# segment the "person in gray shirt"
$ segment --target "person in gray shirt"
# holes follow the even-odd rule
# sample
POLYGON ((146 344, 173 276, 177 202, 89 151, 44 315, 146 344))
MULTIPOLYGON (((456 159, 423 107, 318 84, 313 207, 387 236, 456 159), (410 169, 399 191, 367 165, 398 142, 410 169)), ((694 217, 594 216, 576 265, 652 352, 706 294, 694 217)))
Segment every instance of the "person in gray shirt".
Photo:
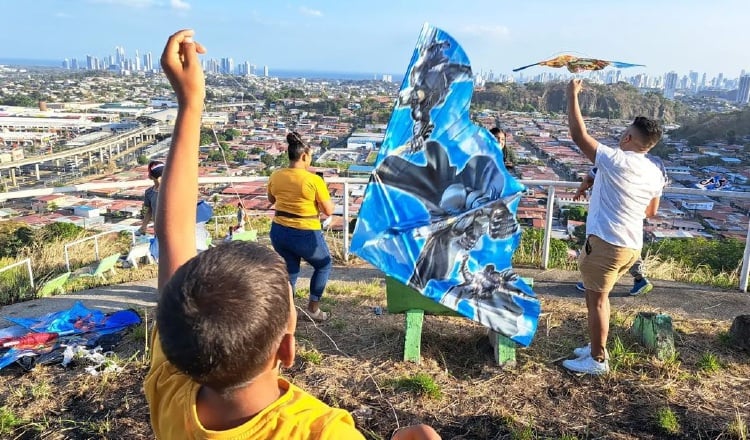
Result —
POLYGON ((149 223, 153 220, 155 221, 155 216, 158 198, 158 193, 162 174, 164 170, 164 163, 160 161, 151 161, 148 166, 148 176, 155 184, 144 192, 143 215, 143 220, 140 229, 141 234, 145 234, 149 223))

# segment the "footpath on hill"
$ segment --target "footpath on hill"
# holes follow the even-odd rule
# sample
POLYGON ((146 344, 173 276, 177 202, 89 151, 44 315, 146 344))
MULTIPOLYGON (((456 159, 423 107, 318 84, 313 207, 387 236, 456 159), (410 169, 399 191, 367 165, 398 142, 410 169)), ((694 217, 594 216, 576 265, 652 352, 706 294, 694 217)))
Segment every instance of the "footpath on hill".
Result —
MULTIPOLYGON (((632 278, 625 275, 610 295, 613 310, 622 305, 657 312, 683 315, 699 319, 730 320, 741 314, 750 314, 750 294, 737 290, 727 290, 706 286, 653 279, 654 290, 648 294, 633 298, 628 293, 632 285, 632 278)), ((138 309, 155 307, 157 298, 156 291, 156 278, 137 282, 108 286, 14 304, 0 308, 0 317, 26 317, 39 316, 68 308, 76 301, 82 301, 86 307, 99 309, 106 312, 130 308, 138 309)), ((583 294, 575 289, 575 284, 578 280, 578 272, 553 269, 547 270, 518 268, 517 272, 522 276, 534 278, 534 291, 542 298, 551 297, 572 302, 583 302, 583 294)), ((336 266, 332 272, 331 280, 371 282, 384 281, 383 273, 370 266, 336 266)), ((312 269, 304 265, 298 286, 307 286, 312 269)), ((12 325, 3 318, 0 327, 12 325)), ((383 306, 385 306, 385 295, 383 295, 383 306)))

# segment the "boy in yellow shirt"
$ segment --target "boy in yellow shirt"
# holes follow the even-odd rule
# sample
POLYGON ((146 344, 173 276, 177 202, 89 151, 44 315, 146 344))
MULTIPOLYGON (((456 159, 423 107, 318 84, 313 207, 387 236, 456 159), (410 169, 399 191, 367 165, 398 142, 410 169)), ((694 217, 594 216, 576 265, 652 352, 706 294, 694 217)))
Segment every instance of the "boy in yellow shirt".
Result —
MULTIPOLYGON (((162 67, 176 93, 179 106, 172 143, 162 181, 156 217, 160 249, 158 284, 160 293, 157 311, 157 325, 152 336, 152 363, 144 385, 153 427, 158 439, 363 439, 348 412, 330 407, 278 376, 280 366, 290 367, 294 362, 296 314, 284 261, 272 250, 244 241, 230 242, 196 255, 195 224, 200 125, 205 89, 204 77, 197 55, 206 50, 192 39, 193 31, 176 32, 169 39, 161 59, 162 67)), ((397 431, 393 439, 440 439, 436 432, 423 424, 397 431)))

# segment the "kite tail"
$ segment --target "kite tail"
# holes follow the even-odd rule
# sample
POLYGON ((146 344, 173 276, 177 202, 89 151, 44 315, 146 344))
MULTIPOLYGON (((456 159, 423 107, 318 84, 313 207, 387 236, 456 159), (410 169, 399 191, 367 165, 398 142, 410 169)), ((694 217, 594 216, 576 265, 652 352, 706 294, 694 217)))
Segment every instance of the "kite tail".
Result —
POLYGON ((511 71, 515 72, 531 67, 538 65, 540 64, 538 63, 535 63, 514 69, 511 71))
POLYGON ((628 63, 616 61, 612 61, 611 64, 614 67, 619 68, 640 67, 645 67, 645 65, 628 63))

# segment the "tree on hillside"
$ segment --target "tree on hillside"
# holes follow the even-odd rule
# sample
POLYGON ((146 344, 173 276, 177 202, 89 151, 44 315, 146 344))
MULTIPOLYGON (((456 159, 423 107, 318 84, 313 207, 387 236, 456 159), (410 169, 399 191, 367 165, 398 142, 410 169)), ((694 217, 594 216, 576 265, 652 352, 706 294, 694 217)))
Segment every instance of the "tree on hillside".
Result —
POLYGON ((241 163, 245 161, 247 159, 248 155, 246 151, 244 150, 239 150, 235 152, 234 156, 234 160, 241 163))
POLYGON ((235 129, 231 128, 233 129, 229 129, 224 132, 225 139, 231 141, 236 139, 241 136, 241 132, 239 130, 235 129))
POLYGON ((212 135, 210 131, 205 129, 201 129, 200 138, 200 145, 202 146, 211 144, 214 140, 212 135))
POLYGON ((586 222, 588 212, 585 207, 578 205, 580 206, 575 206, 568 209, 566 215, 567 220, 580 221, 586 222))

